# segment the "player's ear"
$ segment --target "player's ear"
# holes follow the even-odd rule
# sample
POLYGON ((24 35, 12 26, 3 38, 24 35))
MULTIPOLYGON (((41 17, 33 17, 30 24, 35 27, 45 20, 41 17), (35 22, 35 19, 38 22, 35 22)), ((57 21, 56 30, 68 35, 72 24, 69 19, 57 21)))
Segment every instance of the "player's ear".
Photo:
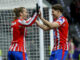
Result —
POLYGON ((23 14, 22 12, 19 13, 21 17, 23 14))
POLYGON ((60 11, 61 10, 57 10, 58 14, 60 11))

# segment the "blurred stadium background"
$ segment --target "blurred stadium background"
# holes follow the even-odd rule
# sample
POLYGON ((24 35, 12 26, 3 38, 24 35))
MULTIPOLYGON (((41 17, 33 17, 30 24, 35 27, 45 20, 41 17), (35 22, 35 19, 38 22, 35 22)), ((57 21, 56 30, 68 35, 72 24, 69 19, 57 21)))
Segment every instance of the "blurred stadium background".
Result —
MULTIPOLYGON (((9 48, 12 37, 11 30, 11 20, 12 22, 15 16, 13 12, 13 9, 17 7, 22 7, 20 6, 26 7, 27 11, 28 9, 29 16, 27 17, 31 16, 33 9, 35 9, 36 3, 38 2, 39 4, 39 1, 35 0, 0 0, 0 55, 2 58, 2 60, 7 60, 7 58, 8 48, 9 48)), ((41 4, 42 3, 43 10, 42 8, 43 12, 43 17, 48 20, 51 20, 50 16, 51 12, 50 11, 51 5, 58 3, 59 3, 63 6, 64 10, 64 16, 67 17, 70 27, 69 28, 69 41, 72 37, 73 41, 73 42, 75 46, 74 56, 74 60, 80 60, 80 0, 42 0, 41 4)), ((52 33, 53 35, 53 31, 44 31, 40 32, 40 28, 35 24, 34 24, 30 27, 25 28, 28 30, 26 37, 26 46, 27 50, 28 60, 41 60, 41 59, 45 60, 49 60, 50 54, 50 48, 52 47, 51 43, 52 45, 51 41, 53 40, 51 40, 53 36, 52 33), (44 55, 42 58, 40 53, 41 53, 41 50, 43 50, 43 54, 42 55, 44 55), (41 49, 41 43, 42 45, 44 48, 45 49, 41 49), (41 38, 40 37, 44 38, 43 39, 43 40, 40 41, 41 38), (40 35, 42 32, 42 36, 40 35)), ((68 58, 67 56, 67 60, 69 60, 68 58)))

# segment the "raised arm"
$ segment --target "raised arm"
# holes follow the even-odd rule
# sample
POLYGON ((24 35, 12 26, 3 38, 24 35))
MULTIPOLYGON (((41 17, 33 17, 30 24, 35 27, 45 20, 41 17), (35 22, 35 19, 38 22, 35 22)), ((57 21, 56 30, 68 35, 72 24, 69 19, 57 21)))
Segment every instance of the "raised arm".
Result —
POLYGON ((60 26, 57 22, 50 22, 44 19, 45 18, 40 18, 43 22, 44 23, 50 27, 51 28, 56 28, 60 26))
POLYGON ((31 19, 30 17, 27 21, 23 20, 24 21, 18 20, 18 22, 23 26, 31 26, 36 20, 38 15, 37 14, 36 12, 31 19))
POLYGON ((49 28, 51 27, 45 26, 47 25, 42 24, 38 21, 36 20, 37 25, 44 30, 46 31, 51 29, 49 28))
POLYGON ((40 11, 39 17, 42 21, 43 23, 47 25, 51 28, 54 29, 52 28, 56 28, 60 26, 57 22, 50 22, 45 19, 40 15, 42 15, 40 11))
POLYGON ((38 6, 40 5, 36 4, 36 10, 33 10, 32 15, 30 19, 26 21, 24 19, 23 21, 19 20, 19 24, 20 23, 25 26, 31 26, 36 20, 38 16, 40 7, 38 6))

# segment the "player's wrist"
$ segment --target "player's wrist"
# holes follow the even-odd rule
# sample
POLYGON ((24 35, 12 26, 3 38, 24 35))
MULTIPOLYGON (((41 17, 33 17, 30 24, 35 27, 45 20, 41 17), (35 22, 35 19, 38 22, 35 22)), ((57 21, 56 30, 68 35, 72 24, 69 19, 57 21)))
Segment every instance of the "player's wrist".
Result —
POLYGON ((44 18, 42 17, 39 18, 42 20, 44 20, 44 18))

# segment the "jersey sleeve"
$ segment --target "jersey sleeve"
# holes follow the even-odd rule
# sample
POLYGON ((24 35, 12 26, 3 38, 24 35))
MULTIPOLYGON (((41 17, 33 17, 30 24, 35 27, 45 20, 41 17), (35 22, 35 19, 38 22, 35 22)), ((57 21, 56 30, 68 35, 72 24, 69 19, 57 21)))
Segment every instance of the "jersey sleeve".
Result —
POLYGON ((21 20, 23 21, 19 20, 17 21, 23 26, 31 26, 36 20, 38 15, 37 14, 36 12, 33 16, 34 17, 29 18, 26 22, 26 20, 21 20))
POLYGON ((56 21, 60 26, 66 21, 64 19, 60 19, 56 21))

